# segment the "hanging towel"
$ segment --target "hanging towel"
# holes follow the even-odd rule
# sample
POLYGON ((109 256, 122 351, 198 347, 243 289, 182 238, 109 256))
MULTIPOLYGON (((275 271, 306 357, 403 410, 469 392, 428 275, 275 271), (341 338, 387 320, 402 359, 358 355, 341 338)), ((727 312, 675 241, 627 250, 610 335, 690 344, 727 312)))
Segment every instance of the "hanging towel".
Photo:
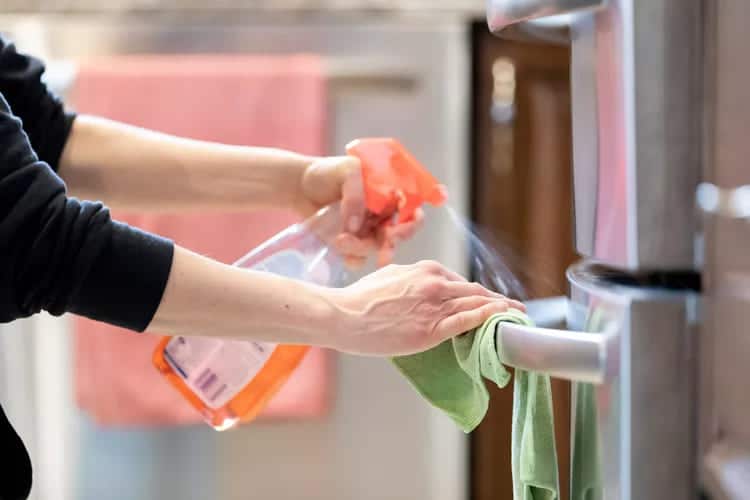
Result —
MULTIPOLYGON (((81 67, 71 94, 71 102, 78 112, 92 114, 179 136, 239 145, 252 145, 284 148, 311 155, 326 154, 326 88, 321 59, 311 56, 158 56, 126 56, 89 61, 81 67)), ((78 317, 74 322, 75 375, 77 405, 102 426, 139 426, 200 423, 201 417, 158 373, 151 364, 152 353, 159 336, 130 332, 78 317)), ((263 211, 250 213, 170 214, 142 214, 113 212, 114 218, 173 239, 178 244, 223 262, 231 263, 274 234, 298 220, 294 213, 263 211)), ((261 417, 317 417, 327 413, 331 391, 332 353, 319 349, 312 349, 296 372, 269 405, 261 417)))
MULTIPOLYGON (((585 383, 573 383, 574 401, 574 424, 572 448, 571 500, 600 500, 604 498, 601 474, 601 458, 598 437, 599 429, 597 420, 596 397, 596 389, 593 384, 585 383)), ((590 314, 586 331, 593 332, 600 332, 604 330, 603 317, 603 311, 594 308, 590 314)))
MULTIPOLYGON (((511 310, 493 316, 480 327, 423 353, 392 359, 397 368, 426 400, 447 414, 466 432, 470 432, 481 422, 488 408, 489 395, 482 378, 487 378, 501 387, 506 386, 512 376, 500 362, 495 332, 502 336, 502 323, 531 324, 529 318, 520 311, 511 310)), ((512 471, 515 500, 554 500, 559 498, 559 489, 550 380, 548 376, 517 370, 515 372, 512 429, 512 471)))

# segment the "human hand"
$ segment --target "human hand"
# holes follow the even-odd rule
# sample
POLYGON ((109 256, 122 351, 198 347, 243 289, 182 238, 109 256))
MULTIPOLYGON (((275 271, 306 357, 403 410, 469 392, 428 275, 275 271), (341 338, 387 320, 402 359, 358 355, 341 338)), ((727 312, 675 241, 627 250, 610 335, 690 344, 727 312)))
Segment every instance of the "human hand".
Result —
POLYGON ((513 308, 525 311, 523 304, 486 289, 479 284, 467 282, 463 277, 432 261, 424 261, 413 265, 403 266, 390 265, 373 273, 345 288, 327 290, 328 298, 337 311, 333 335, 333 347, 344 352, 372 355, 405 355, 423 351, 433 347, 448 339, 477 327, 492 315, 513 308))
POLYGON ((378 265, 383 266, 391 262, 395 245, 399 242, 411 238, 421 225, 424 217, 421 209, 416 211, 413 220, 397 224, 389 224, 390 214, 385 217, 371 213, 366 209, 361 168, 359 160, 351 156, 318 158, 305 170, 300 183, 300 189, 295 206, 298 212, 305 216, 310 216, 321 208, 337 201, 341 201, 342 232, 335 238, 333 244, 344 256, 348 267, 359 268, 365 263, 371 252, 378 250, 378 265))

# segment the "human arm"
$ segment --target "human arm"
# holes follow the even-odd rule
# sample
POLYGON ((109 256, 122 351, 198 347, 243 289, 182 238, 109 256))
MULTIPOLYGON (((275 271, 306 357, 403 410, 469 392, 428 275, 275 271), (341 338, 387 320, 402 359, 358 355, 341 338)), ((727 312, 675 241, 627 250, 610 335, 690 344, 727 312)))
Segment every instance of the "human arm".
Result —
POLYGON ((423 262, 409 266, 388 266, 348 287, 337 289, 327 288, 266 273, 240 269, 222 264, 177 247, 169 280, 160 306, 149 329, 155 332, 189 336, 194 335, 322 346, 346 352, 370 355, 402 355, 426 350, 449 338, 478 326, 491 315, 511 307, 523 309, 523 305, 469 282, 435 262, 423 262))
POLYGON ((319 345, 362 354, 403 354, 423 350, 481 323, 488 315, 507 309, 509 301, 465 280, 435 263, 387 267, 344 289, 331 289, 222 264, 179 248, 174 253, 172 243, 110 220, 108 211, 99 203, 83 202, 67 197, 63 184, 47 165, 38 160, 21 129, 20 121, 11 115, 5 101, 0 99, 0 249, 4 259, 0 259, 0 322, 9 321, 45 310, 55 314, 71 312, 131 329, 183 335, 205 335, 319 345))
POLYGON ((48 165, 37 157, 21 124, 0 93, 0 323, 31 315, 44 310, 56 315, 71 312, 135 330, 143 330, 148 325, 159 302, 170 271, 173 249, 172 242, 113 221, 107 209, 100 203, 81 201, 68 197, 63 182, 48 165))
POLYGON ((421 225, 422 213, 418 210, 415 220, 395 225, 371 224, 373 216, 366 211, 359 161, 352 157, 311 157, 284 150, 222 144, 181 138, 95 117, 80 115, 75 121, 61 159, 59 172, 73 195, 83 199, 102 199, 110 206, 130 211, 204 211, 227 210, 237 211, 270 208, 291 210, 306 218, 328 204, 341 201, 342 227, 339 236, 332 242, 346 258, 351 267, 360 267, 376 247, 380 252, 380 264, 390 262, 392 249, 397 241, 410 238, 421 225))
MULTIPOLYGON (((480 323, 491 312, 507 308, 507 301, 432 264, 387 268, 352 286, 341 290, 326 289, 219 264, 178 248, 174 256, 172 243, 115 222, 101 203, 81 202, 67 196, 65 186, 52 170, 61 141, 54 148, 45 146, 44 123, 32 119, 45 113, 25 112, 30 124, 27 137, 4 101, 0 105, 0 244, 3 256, 0 268, 3 286, 0 296, 0 321, 8 321, 44 310, 57 314, 72 312, 135 330, 148 329, 162 333, 267 339, 323 345, 347 351, 374 354, 399 354, 421 350, 480 323), (28 138, 39 144, 50 165, 35 155, 28 138)), ((346 211, 364 224, 361 178, 356 161, 350 158, 319 159, 298 172, 293 166, 302 194, 294 207, 303 214, 341 198, 346 211)), ((155 141, 155 152, 179 151, 183 140, 129 128, 140 139, 155 141)), ((213 157, 192 165, 230 158, 240 149, 196 143, 196 159, 205 153, 213 157)), ((46 112, 59 117, 63 107, 45 93, 46 112)), ((92 175, 113 165, 103 157, 101 162, 91 162, 92 175)), ((109 139, 116 140, 123 125, 103 122, 112 134, 109 139)), ((364 253, 368 240, 350 242, 364 253)), ((272 152, 292 159, 300 156, 281 152, 272 152)), ((289 198, 274 196, 274 206, 289 198)), ((61 126, 54 135, 64 137, 65 128, 61 126)), ((284 169, 268 169, 272 177, 284 169)), ((410 229, 402 226, 400 230, 405 237, 410 229)), ((137 190, 124 196, 142 196, 137 190)), ((289 172, 273 179, 290 178, 289 172)), ((263 163, 273 164, 273 159, 263 158, 263 163)), ((207 197, 209 205, 217 198, 207 197)))
POLYGON ((181 138, 92 116, 80 115, 75 121, 61 159, 59 172, 73 195, 83 199, 103 199, 113 208, 131 211, 198 211, 227 210, 239 211, 262 208, 296 209, 301 196, 301 180, 306 168, 315 160, 311 157, 277 149, 236 146, 181 138))
POLYGON ((7 99, 14 114, 23 120, 23 127, 38 158, 55 171, 61 171, 69 192, 81 199, 99 200, 117 208, 144 210, 176 209, 180 210, 245 209, 263 207, 292 208, 305 218, 323 206, 341 200, 342 231, 333 243, 344 256, 349 266, 360 267, 374 248, 379 249, 379 264, 389 263, 395 243, 408 238, 421 226, 422 212, 417 210, 415 221, 396 225, 373 224, 365 209, 359 163, 352 157, 334 157, 314 158, 276 149, 241 147, 181 139, 94 117, 76 115, 65 110, 62 103, 43 83, 44 64, 39 59, 17 52, 12 43, 0 36, 0 91, 7 99))
POLYGON ((24 131, 39 160, 46 163, 63 178, 71 195, 85 200, 103 200, 112 208, 139 211, 180 210, 241 210, 263 207, 289 208, 309 216, 309 207, 301 193, 303 172, 316 158, 276 149, 232 146, 179 138, 100 118, 67 112, 61 100, 50 91, 43 82, 45 67, 40 59, 18 52, 10 41, 0 36, 0 92, 5 98, 14 116, 22 120, 24 131))

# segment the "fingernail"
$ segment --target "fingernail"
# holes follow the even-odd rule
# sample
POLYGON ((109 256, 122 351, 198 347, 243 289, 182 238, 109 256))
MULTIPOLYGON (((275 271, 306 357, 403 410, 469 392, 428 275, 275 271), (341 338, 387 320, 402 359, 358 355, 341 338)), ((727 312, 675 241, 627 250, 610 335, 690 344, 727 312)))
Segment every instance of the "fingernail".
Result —
POLYGON ((350 232, 356 232, 360 229, 361 223, 361 219, 357 216, 352 216, 349 220, 348 227, 350 232))

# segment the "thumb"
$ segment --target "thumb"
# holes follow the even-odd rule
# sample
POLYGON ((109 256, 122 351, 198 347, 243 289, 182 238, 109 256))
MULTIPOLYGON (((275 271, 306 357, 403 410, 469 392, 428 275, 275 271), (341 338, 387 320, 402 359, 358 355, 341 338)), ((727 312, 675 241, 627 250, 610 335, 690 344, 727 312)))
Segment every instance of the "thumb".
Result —
POLYGON ((304 196, 309 202, 318 207, 326 206, 337 201, 341 201, 341 214, 344 225, 346 231, 355 234, 361 229, 366 217, 366 210, 362 174, 359 160, 351 156, 321 158, 312 163, 305 172, 302 182, 302 188, 304 196))
POLYGON ((327 205, 340 200, 342 196, 343 186, 351 170, 358 170, 359 164, 356 159, 347 157, 323 157, 314 160, 304 173, 301 186, 304 196, 312 203, 319 206, 327 205))

